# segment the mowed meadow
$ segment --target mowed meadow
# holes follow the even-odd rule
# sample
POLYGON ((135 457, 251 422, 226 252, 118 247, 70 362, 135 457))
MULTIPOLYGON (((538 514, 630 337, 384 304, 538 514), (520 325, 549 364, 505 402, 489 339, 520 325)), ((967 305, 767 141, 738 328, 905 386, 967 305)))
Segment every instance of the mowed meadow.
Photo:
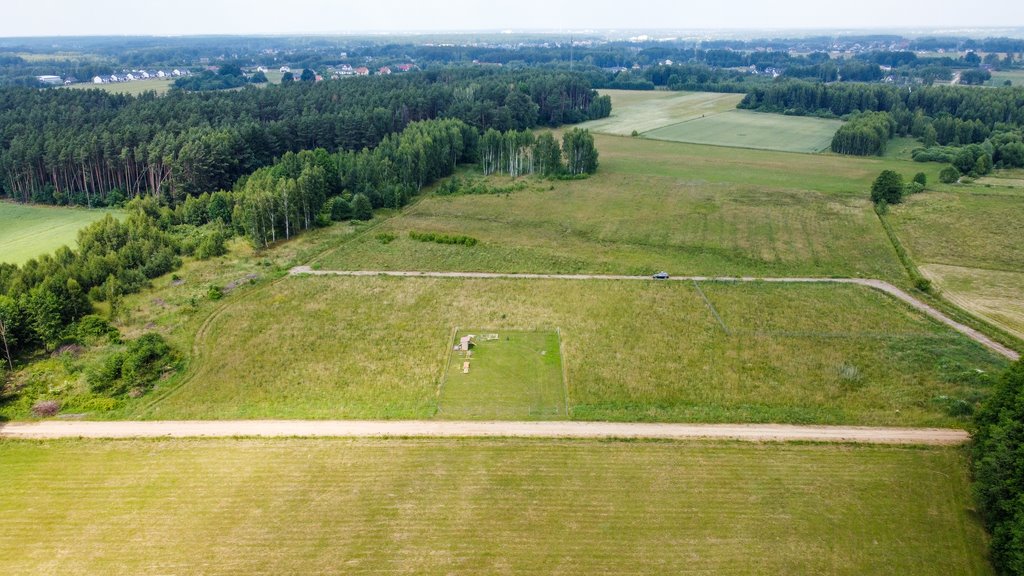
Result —
MULTIPOLYGON (((207 321, 193 347, 196 353, 182 382, 137 405, 135 416, 151 419, 302 418, 435 418, 455 327, 484 326, 490 331, 560 331, 570 418, 583 420, 745 422, 960 426, 971 405, 987 393, 987 381, 978 375, 1000 369, 1005 363, 978 345, 876 291, 849 285, 779 285, 669 282, 307 276, 288 277, 241 295, 207 321)), ((494 413, 490 394, 481 392, 474 410, 472 394, 459 397, 462 412, 494 413)), ((522 412, 506 411, 497 416, 512 419, 531 419, 528 402, 522 412)))
POLYGON ((971 501, 964 453, 959 448, 917 448, 769 443, 462 440, 199 439, 195 440, 0 442, 0 515, 0 570, 7 574, 107 574, 182 573, 297 574, 478 574, 531 573, 588 574, 889 574, 903 576, 943 574, 988 575, 984 535, 971 501))
POLYGON ((1011 182, 1013 186, 983 185, 978 184, 950 186, 909 197, 904 204, 894 207, 889 217, 895 230, 924 275, 929 278, 948 300, 1024 341, 1024 209, 1024 184, 1016 185, 1017 179, 990 178, 990 182, 1011 182))
POLYGON ((57 207, 41 205, 28 205, 9 202, 0 202, 0 263, 21 264, 29 260, 52 252, 62 246, 75 246, 79 230, 109 214, 119 215, 119 211, 113 210, 57 207))
MULTIPOLYGON (((370 234, 348 241, 318 260, 324 268, 356 269, 648 274, 662 269, 680 275, 839 276, 877 278, 907 284, 907 277, 867 197, 871 182, 883 168, 893 168, 908 174, 919 167, 905 162, 743 150, 614 137, 597 136, 602 169, 587 180, 565 182, 531 181, 522 189, 505 194, 457 196, 429 196, 379 227, 397 237, 386 245, 370 234), (473 236, 481 242, 472 247, 415 242, 408 232, 435 232, 473 236)), ((494 187, 508 186, 508 178, 488 179, 494 187)))
POLYGON ((763 113, 735 109, 744 95, 706 92, 601 90, 601 94, 611 96, 613 106, 610 117, 584 123, 582 127, 597 133, 621 136, 638 136, 651 139, 719 146, 807 153, 816 153, 829 148, 832 137, 843 121, 763 113))

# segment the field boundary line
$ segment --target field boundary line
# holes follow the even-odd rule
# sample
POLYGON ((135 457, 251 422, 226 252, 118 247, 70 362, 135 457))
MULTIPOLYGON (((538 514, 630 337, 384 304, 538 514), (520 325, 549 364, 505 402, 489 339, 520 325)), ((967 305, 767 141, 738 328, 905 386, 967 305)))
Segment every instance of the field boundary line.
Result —
POLYGON ((562 341, 562 337, 560 327, 556 327, 556 333, 558 340, 559 352, 561 368, 563 387, 564 407, 566 417, 570 417, 569 389, 566 362, 566 358, 562 341))
POLYGON ((777 424, 687 424, 566 421, 455 421, 433 420, 231 420, 177 421, 84 421, 47 420, 34 422, 0 424, 0 439, 50 439, 73 438, 112 439, 147 438, 226 438, 249 437, 289 438, 310 437, 387 438, 574 438, 700 440, 734 440, 756 442, 816 442, 909 445, 961 445, 969 441, 970 435, 962 429, 843 426, 808 426, 777 424))
POLYGON ((713 315, 727 336, 731 336, 732 334, 712 303, 700 287, 697 280, 693 280, 693 285, 702 298, 713 315))
POLYGON ((459 326, 454 326, 451 332, 446 345, 446 360, 443 364, 443 369, 438 385, 436 393, 436 400, 435 415, 441 413, 441 400, 443 392, 443 388, 449 372, 454 350, 453 345, 458 334, 459 326))
POLYGON ((919 312, 951 328, 979 344, 1012 361, 1017 361, 1021 357, 1018 352, 990 338, 978 330, 954 320, 936 308, 916 298, 907 292, 884 280, 864 278, 820 277, 678 276, 662 280, 655 279, 650 276, 583 274, 562 274, 463 272, 403 271, 374 271, 314 270, 307 266, 298 266, 288 271, 291 276, 309 275, 362 277, 369 276, 387 276, 417 278, 494 279, 585 280, 617 280, 658 282, 677 281, 765 283, 826 284, 854 284, 878 290, 910 306, 919 312))

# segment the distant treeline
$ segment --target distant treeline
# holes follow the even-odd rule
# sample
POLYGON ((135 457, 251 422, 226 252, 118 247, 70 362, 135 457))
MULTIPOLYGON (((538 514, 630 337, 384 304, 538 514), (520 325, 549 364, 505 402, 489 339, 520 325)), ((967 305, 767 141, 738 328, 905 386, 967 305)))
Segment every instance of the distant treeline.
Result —
POLYGON ((511 72, 496 69, 462 68, 316 83, 296 82, 289 85, 227 92, 173 93, 160 97, 150 93, 135 97, 98 91, 0 89, 0 194, 23 201, 58 204, 103 205, 140 195, 157 195, 173 205, 187 196, 231 187, 236 180, 288 152, 321 147, 331 152, 377 146, 387 135, 400 131, 412 122, 436 118, 457 118, 480 131, 524 129, 539 125, 556 126, 609 115, 610 99, 598 96, 584 76, 572 73, 534 70, 511 72))
POLYGON ((956 86, 904 88, 882 85, 860 84, 817 84, 795 81, 788 81, 760 87, 753 87, 740 104, 739 108, 798 115, 813 115, 833 118, 854 115, 853 122, 837 132, 832 150, 861 155, 877 154, 884 150, 884 143, 876 141, 888 132, 889 136, 910 135, 921 140, 924 145, 961 146, 986 143, 993 163, 1002 166, 1020 166, 1018 150, 1024 127, 1024 88, 997 88, 982 90, 956 86), (888 119, 877 115, 856 116, 864 112, 882 112, 888 119))

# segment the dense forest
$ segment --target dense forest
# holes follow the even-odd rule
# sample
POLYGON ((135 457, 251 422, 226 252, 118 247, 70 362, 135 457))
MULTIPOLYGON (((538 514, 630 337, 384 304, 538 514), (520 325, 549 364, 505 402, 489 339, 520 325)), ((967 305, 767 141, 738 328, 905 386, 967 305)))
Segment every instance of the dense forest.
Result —
POLYGON ((0 185, 3 195, 23 201, 58 204, 107 205, 140 195, 156 195, 173 204, 182 201, 187 195, 230 188, 235 181, 287 152, 322 147, 331 152, 377 146, 387 135, 401 131, 411 122, 436 118, 457 118, 478 129, 519 130, 539 125, 556 126, 609 115, 610 99, 598 96, 584 76, 570 73, 537 71, 507 72, 493 69, 465 68, 314 83, 296 82, 285 85, 226 92, 147 94, 135 97, 97 91, 0 89, 0 185))

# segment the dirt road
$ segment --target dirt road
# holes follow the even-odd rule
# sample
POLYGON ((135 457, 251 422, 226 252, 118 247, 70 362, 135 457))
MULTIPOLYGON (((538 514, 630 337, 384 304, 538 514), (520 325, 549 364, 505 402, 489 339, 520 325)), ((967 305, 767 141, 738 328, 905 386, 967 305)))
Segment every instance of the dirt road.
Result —
POLYGON ((977 330, 951 319, 935 308, 917 299, 910 294, 883 280, 855 278, 820 278, 798 277, 769 278, 741 277, 676 276, 665 280, 655 280, 647 276, 575 274, 528 274, 465 272, 374 271, 314 270, 307 266, 299 266, 290 270, 291 275, 386 276, 413 277, 489 279, 487 278, 526 279, 604 280, 730 282, 813 283, 836 283, 861 285, 881 291, 907 304, 924 314, 948 326, 989 349, 1015 362, 1021 357, 1019 353, 993 340, 977 330))
POLYGON ((90 438, 281 437, 509 437, 532 438, 724 439, 750 441, 809 441, 881 444, 953 445, 965 443, 970 435, 958 429, 807 426, 767 424, 670 424, 652 423, 465 421, 320 421, 298 420, 150 421, 70 421, 48 420, 39 422, 0 424, 0 437, 27 439, 90 438))

